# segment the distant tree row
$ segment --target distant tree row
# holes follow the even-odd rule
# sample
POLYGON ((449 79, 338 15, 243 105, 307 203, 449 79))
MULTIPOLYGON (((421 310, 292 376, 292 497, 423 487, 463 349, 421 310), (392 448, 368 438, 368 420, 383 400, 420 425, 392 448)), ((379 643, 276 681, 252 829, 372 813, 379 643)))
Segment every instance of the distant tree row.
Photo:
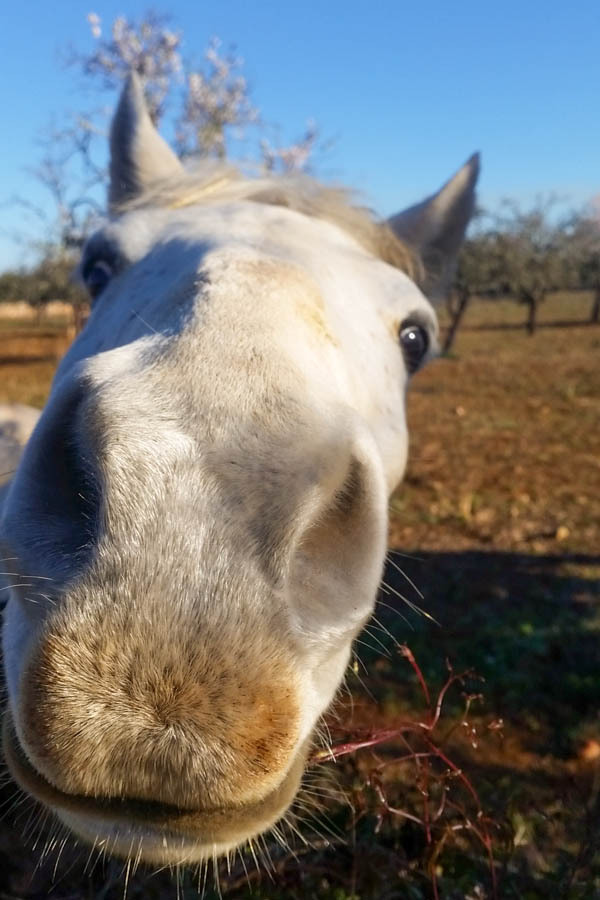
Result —
POLYGON ((85 293, 73 276, 74 259, 66 254, 46 255, 33 267, 6 271, 0 275, 0 302, 25 301, 34 307, 41 307, 54 300, 61 300, 71 304, 76 308, 85 304, 87 300, 85 293))
POLYGON ((496 214, 479 210, 472 230, 461 251, 452 289, 446 301, 450 320, 443 350, 449 351, 472 296, 487 298, 509 297, 526 308, 525 326, 529 334, 535 334, 539 307, 549 293, 561 290, 570 291, 584 290, 594 292, 590 313, 590 323, 600 322, 600 215, 591 207, 561 218, 557 214, 557 201, 550 199, 537 201, 531 208, 523 209, 517 203, 507 200, 496 214))
MULTIPOLYGON (((462 248, 452 288, 446 302, 449 321, 443 350, 450 349, 472 298, 511 298, 525 308, 524 326, 531 335, 536 331, 538 308, 550 292, 561 291, 592 291, 589 322, 600 323, 600 220, 591 208, 572 214, 567 218, 557 219, 554 201, 540 201, 525 211, 514 202, 506 201, 498 213, 478 212, 473 228, 462 248)), ((73 257, 67 252, 46 252, 39 263, 31 269, 4 272, 0 277, 0 302, 25 299, 35 307, 55 299, 62 299, 76 306, 85 303, 85 295, 72 277, 73 257)))

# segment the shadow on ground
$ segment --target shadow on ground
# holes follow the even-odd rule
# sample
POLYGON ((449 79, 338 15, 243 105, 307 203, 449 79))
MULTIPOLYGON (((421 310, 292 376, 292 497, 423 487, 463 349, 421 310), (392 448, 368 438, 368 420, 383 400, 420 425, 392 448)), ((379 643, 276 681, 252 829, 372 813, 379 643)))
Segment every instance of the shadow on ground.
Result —
POLYGON ((527 555, 499 552, 424 553, 407 555, 391 550, 386 570, 381 598, 385 623, 397 638, 408 643, 428 677, 439 681, 448 658, 456 668, 474 668, 485 680, 485 702, 497 714, 522 727, 533 749, 562 757, 573 754, 579 741, 594 731, 600 740, 600 555, 573 554, 560 556, 527 555), (415 614, 398 594, 427 611, 439 624, 415 614), (408 619, 404 621, 387 608, 388 604, 408 619))

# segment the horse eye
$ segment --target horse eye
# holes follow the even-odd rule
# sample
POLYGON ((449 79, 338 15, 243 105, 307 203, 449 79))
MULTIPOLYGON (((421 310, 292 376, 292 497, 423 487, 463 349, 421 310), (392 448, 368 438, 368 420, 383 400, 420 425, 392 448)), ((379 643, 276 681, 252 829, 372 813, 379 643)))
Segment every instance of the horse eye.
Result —
POLYGON ((90 261, 86 266, 83 273, 83 280, 90 295, 94 299, 103 291, 113 275, 113 268, 107 261, 99 259, 90 261))
POLYGON ((429 335, 426 329, 422 326, 414 323, 404 322, 401 326, 399 332, 399 338, 407 370, 409 374, 413 374, 420 367, 429 348, 429 335))

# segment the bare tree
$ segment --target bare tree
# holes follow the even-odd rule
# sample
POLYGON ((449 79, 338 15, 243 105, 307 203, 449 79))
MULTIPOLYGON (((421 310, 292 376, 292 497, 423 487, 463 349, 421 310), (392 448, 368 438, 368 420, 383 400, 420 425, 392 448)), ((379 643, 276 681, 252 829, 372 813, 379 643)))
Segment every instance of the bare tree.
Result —
POLYGON ((294 143, 288 146, 275 146, 266 138, 261 138, 260 147, 264 165, 267 171, 272 172, 277 171, 288 173, 307 170, 309 166, 316 147, 319 136, 319 131, 314 121, 309 121, 303 135, 294 143))
POLYGON ((167 101, 176 80, 183 81, 183 65, 180 52, 182 34, 168 28, 169 17, 150 11, 137 22, 129 20, 124 16, 118 16, 110 26, 108 36, 104 37, 102 22, 99 16, 92 12, 87 17, 96 45, 92 53, 84 53, 71 49, 67 55, 67 63, 80 69, 85 78, 104 90, 117 91, 130 71, 135 71, 143 81, 148 108, 154 123, 158 124, 166 111, 167 101))
POLYGON ((600 323, 600 211, 593 203, 575 215, 570 223, 569 238, 571 251, 570 256, 570 279, 572 287, 593 291, 593 296, 589 320, 591 325, 600 323))
MULTIPOLYGON (((175 148, 181 157, 198 156, 212 156, 223 159, 229 156, 229 137, 243 138, 248 128, 255 127, 258 135, 266 126, 251 98, 249 84, 243 72, 244 60, 231 49, 227 50, 218 36, 211 38, 199 66, 184 62, 181 54, 182 34, 169 28, 169 17, 150 12, 137 22, 120 15, 110 26, 108 37, 104 37, 101 19, 96 13, 89 13, 88 20, 97 45, 91 55, 70 51, 68 62, 78 67, 86 79, 91 79, 98 88, 116 90, 131 69, 141 76, 149 109, 155 125, 171 114, 175 148)), ((315 148, 318 130, 314 123, 309 123, 298 142, 287 147, 275 147, 264 137, 258 139, 258 155, 265 169, 291 172, 305 169, 315 148)))
POLYGON ((227 133, 231 128, 238 137, 242 136, 247 126, 260 122, 259 110, 250 101, 247 79, 242 74, 243 60, 230 51, 224 55, 221 50, 222 42, 217 38, 212 38, 204 55, 205 69, 191 69, 185 73, 185 94, 182 109, 176 122, 176 147, 181 156, 199 155, 214 156, 223 160, 227 155, 227 133))
POLYGON ((509 294, 527 307, 526 329, 531 336, 536 332, 538 307, 549 292, 564 286, 568 254, 568 243, 565 239, 564 223, 555 223, 551 217, 557 202, 555 198, 538 200, 532 208, 524 211, 515 201, 505 201, 501 212, 495 216, 494 239, 490 248, 493 255, 493 272, 494 288, 497 292, 509 294))
POLYGON ((476 213, 470 235, 462 245, 452 286, 446 298, 446 307, 450 321, 442 346, 442 353, 450 352, 472 296, 488 296, 495 289, 497 278, 496 274, 497 264, 495 249, 495 236, 487 225, 490 216, 480 208, 476 213))
POLYGON ((463 245, 452 290, 447 302, 450 323, 443 346, 445 353, 451 348, 471 297, 475 295, 487 298, 510 297, 527 307, 526 329, 530 335, 536 333, 538 308, 549 292, 557 290, 595 290, 590 321, 597 322, 600 318, 600 223, 589 209, 567 217, 558 215, 558 201, 552 197, 539 199, 531 208, 524 210, 514 201, 506 200, 497 213, 479 212, 475 225, 475 231, 463 245))
MULTIPOLYGON (((257 156, 267 170, 279 169, 288 172, 306 168, 314 149, 317 135, 316 126, 309 126, 298 143, 285 148, 273 148, 266 139, 260 137, 266 126, 251 98, 248 82, 243 73, 243 60, 215 37, 210 41, 200 65, 195 67, 183 61, 182 53, 183 33, 172 28, 168 16, 151 11, 136 21, 120 15, 106 28, 98 15, 92 12, 87 16, 94 43, 91 53, 69 48, 65 61, 80 72, 84 82, 97 93, 118 91, 127 74, 133 69, 141 77, 150 113, 155 123, 163 125, 172 134, 175 148, 182 156, 212 156, 223 158, 229 155, 231 139, 243 137, 250 126, 256 130, 257 156)), ((54 125, 40 138, 41 162, 30 172, 49 194, 51 204, 34 204, 25 197, 13 197, 9 202, 16 204, 37 221, 37 231, 43 236, 34 243, 26 237, 40 259, 56 272, 69 271, 73 249, 80 245, 102 214, 106 180, 106 141, 108 129, 108 111, 100 107, 69 116, 61 127, 54 125)), ((63 294, 70 294, 69 284, 65 281, 63 294)))

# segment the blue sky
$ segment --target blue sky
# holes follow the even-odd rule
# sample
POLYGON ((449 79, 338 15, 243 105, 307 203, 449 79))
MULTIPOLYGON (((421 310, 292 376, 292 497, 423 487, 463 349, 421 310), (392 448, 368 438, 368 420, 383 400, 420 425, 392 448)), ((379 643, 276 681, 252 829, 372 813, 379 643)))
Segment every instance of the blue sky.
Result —
MULTIPOLYGON (((494 2, 373 0, 369 3, 346 0, 305 0, 301 3, 230 0, 169 0, 174 25, 185 33, 184 56, 199 59, 211 34, 235 45, 243 58, 253 98, 266 120, 279 124, 285 141, 300 135, 307 119, 315 118, 323 134, 336 140, 322 162, 323 171, 360 190, 379 213, 390 214, 432 192, 477 148, 483 155, 480 201, 493 206, 504 195, 530 202, 537 193, 551 191, 578 204, 600 191, 600 5, 599 0, 494 2)), ((39 155, 36 136, 53 118, 58 124, 64 112, 94 104, 77 73, 62 66, 61 51, 69 42, 84 52, 94 45, 85 16, 95 10, 106 24, 120 13, 137 18, 151 6, 160 11, 160 2, 80 0, 27 0, 9 5, 2 13, 0 80, 5 123, 0 178, 0 204, 18 192, 39 205, 47 201, 27 172, 39 155)), ((22 212, 4 204, 0 208, 0 268, 21 263, 25 252, 7 236, 22 224, 22 212)))

